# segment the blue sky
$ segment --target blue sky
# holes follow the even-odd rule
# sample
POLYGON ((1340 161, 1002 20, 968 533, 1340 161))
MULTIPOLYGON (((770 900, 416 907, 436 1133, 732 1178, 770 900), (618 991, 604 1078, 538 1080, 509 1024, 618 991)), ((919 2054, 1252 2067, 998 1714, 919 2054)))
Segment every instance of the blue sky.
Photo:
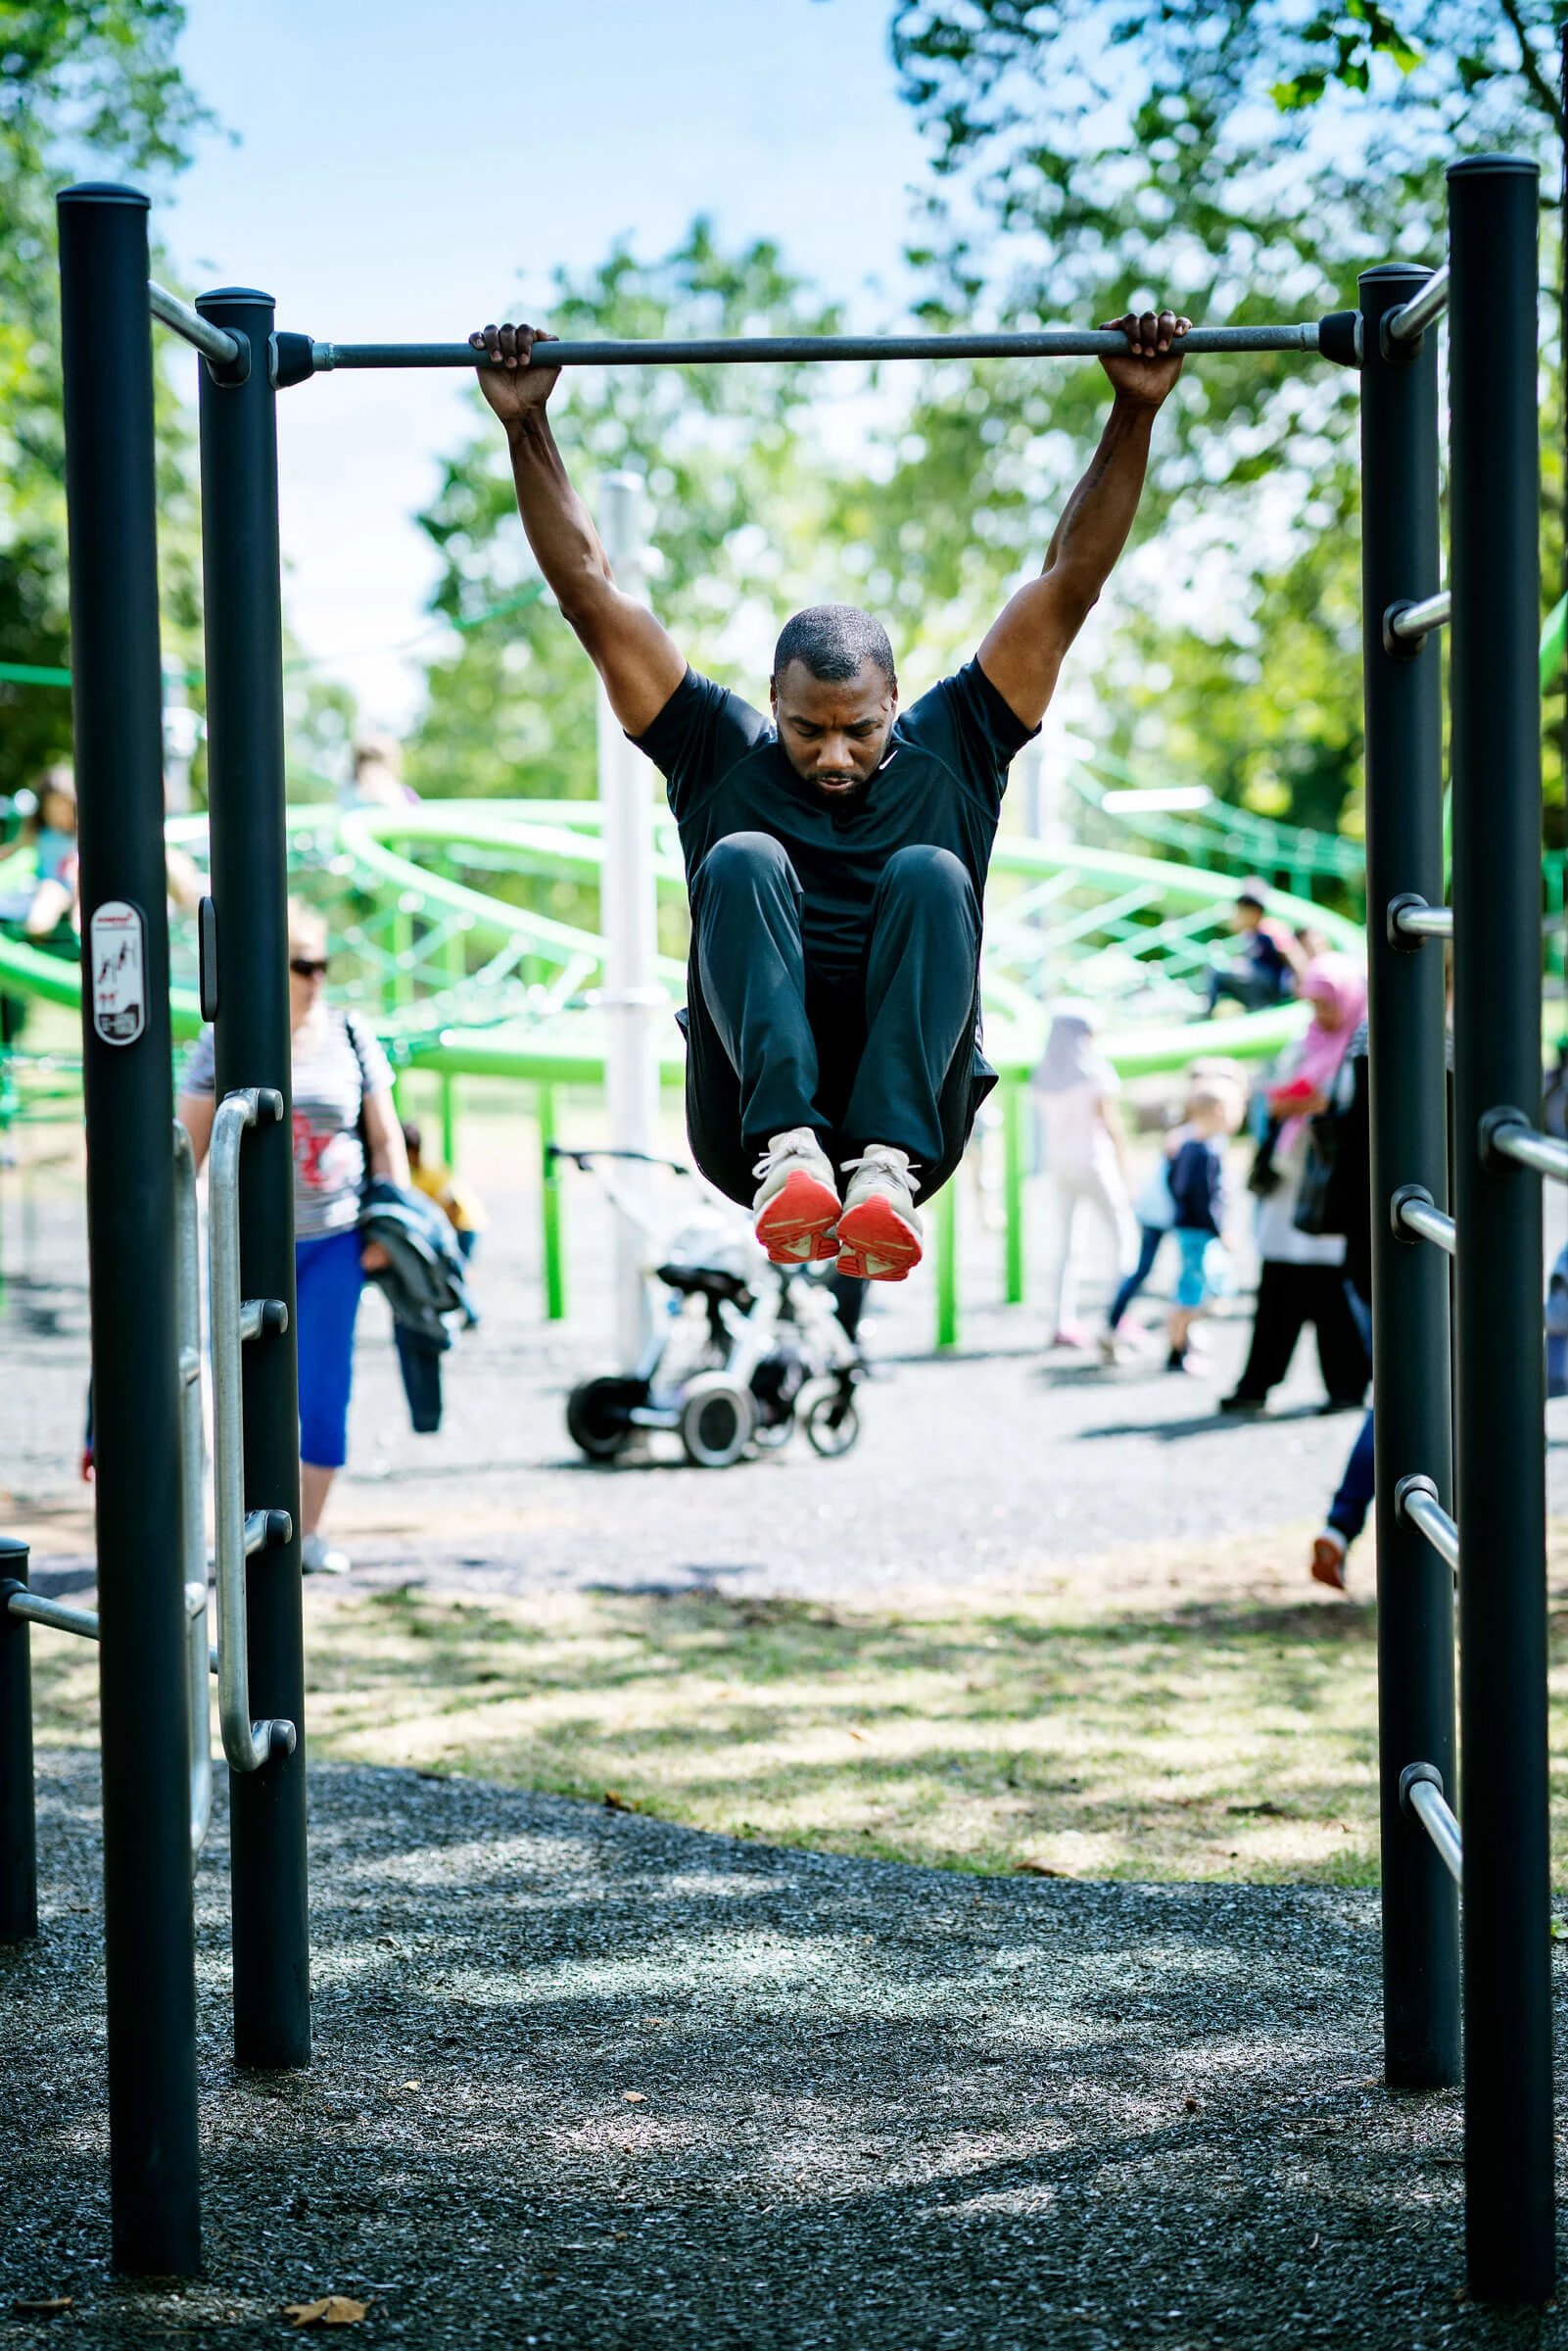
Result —
MULTIPOLYGON (((904 283, 900 256, 921 151, 887 58, 885 0, 191 0, 182 58, 189 79, 238 140, 210 135, 154 224, 188 285, 250 282, 277 295, 280 324, 327 339, 447 339, 519 305, 518 287, 542 301, 552 265, 591 264, 623 232, 647 254, 666 249, 699 210, 712 214, 727 240, 766 232, 832 294, 880 310, 904 283)), ((286 395, 280 409, 285 595, 298 635, 359 692, 366 721, 404 725, 417 699, 417 671, 392 648, 417 631, 433 569, 410 516, 436 484, 436 458, 467 429, 461 377, 410 374, 318 379, 286 395)))

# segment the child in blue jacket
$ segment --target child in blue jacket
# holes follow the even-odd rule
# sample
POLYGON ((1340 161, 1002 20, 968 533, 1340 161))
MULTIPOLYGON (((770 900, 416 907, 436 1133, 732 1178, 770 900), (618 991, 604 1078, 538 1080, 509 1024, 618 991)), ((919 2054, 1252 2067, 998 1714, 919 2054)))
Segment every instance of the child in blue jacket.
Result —
POLYGON ((1225 1214, 1223 1145, 1234 1125, 1235 1103, 1231 1089, 1199 1085, 1189 1095, 1186 1119, 1187 1134, 1169 1163, 1167 1180, 1176 1215, 1172 1230, 1180 1251, 1180 1267, 1168 1329, 1167 1370, 1185 1371, 1192 1323, 1214 1293, 1212 1252, 1221 1238, 1225 1214))

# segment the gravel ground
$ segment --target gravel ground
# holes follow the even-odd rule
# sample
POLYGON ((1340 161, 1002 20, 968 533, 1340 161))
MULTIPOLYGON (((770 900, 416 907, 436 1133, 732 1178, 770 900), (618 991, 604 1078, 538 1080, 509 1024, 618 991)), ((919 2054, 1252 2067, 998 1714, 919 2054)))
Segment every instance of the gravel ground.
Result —
MULTIPOLYGON (((1557 2313, 1509 2320, 1463 2302, 1458 2102, 1453 2094, 1391 2097, 1379 2088, 1376 1897, 1318 1889, 1144 1888, 974 1879, 748 1846, 482 1784, 333 1766, 312 1775, 315 2065, 301 2075, 236 2078, 227 2060, 225 1839, 220 1818, 198 1883, 207 2279, 172 2290, 108 2277, 94 1761, 57 1752, 39 1758, 45 1927, 37 1947, 4 1955, 3 2297, 71 2296, 71 2320, 50 2338, 120 2345, 278 2331, 284 2306, 337 2291, 370 2304, 359 2338, 448 2344, 787 2346, 1393 2346, 1568 2341, 1557 2313)), ((46 2324, 12 2317, 0 2340, 44 2340, 46 2324)))

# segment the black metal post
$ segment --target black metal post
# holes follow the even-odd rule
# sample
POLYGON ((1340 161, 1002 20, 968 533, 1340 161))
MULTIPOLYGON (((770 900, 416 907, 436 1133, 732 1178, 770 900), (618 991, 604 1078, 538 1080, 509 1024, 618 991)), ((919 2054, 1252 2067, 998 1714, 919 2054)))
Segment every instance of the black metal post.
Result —
POLYGON ((94 1410, 113 2241, 116 2265, 138 2274, 193 2274, 201 2267, 179 1379, 174 1285, 174 1188, 151 339, 146 199, 129 189, 80 185, 60 196, 59 222, 75 770, 78 795, 83 965, 83 1058, 94 1410))
MULTIPOLYGON (((217 969, 216 1076, 218 1098, 241 1086, 274 1087, 291 1106, 275 394, 268 365, 274 303, 263 293, 228 288, 200 298, 200 313, 246 342, 247 357, 220 380, 204 360, 200 402, 212 869, 217 969)), ((290 1543, 256 1555, 248 1580, 250 1696, 254 1714, 293 1720, 300 1735, 293 1754, 274 1753, 259 1772, 230 1776, 236 2061, 266 2069, 307 2065, 310 2048, 291 1117, 255 1128, 245 1140, 240 1189, 241 1278, 245 1296, 286 1301, 288 1331, 244 1348, 245 1508, 288 1511, 295 1530, 290 1543)))
POLYGON ((1434 594, 1440 585, 1436 330, 1384 356, 1380 322, 1420 288, 1427 271, 1393 264, 1361 275, 1363 659, 1366 742, 1367 935, 1369 967, 1380 1767, 1385 2068, 1390 2087, 1434 2087, 1460 2079, 1458 1902, 1454 1886, 1418 1819, 1401 1804, 1401 1772, 1413 1761, 1436 1765, 1451 1802, 1456 1797, 1451 1572, 1396 1506, 1398 1481, 1415 1472, 1432 1478, 1445 1509, 1451 1505, 1448 1261, 1430 1245, 1395 1237, 1389 1202, 1402 1185, 1420 1185, 1445 1207, 1447 1109, 1444 967, 1440 942, 1392 943, 1387 909, 1402 895, 1443 903, 1441 648, 1436 635, 1413 652, 1385 638, 1388 607, 1434 594))
POLYGON ((1537 1123, 1541 1089, 1541 775, 1540 770, 1537 338, 1538 170, 1533 163, 1486 156, 1449 168, 1453 844, 1458 1384, 1457 1473, 1461 1575, 1467 2241, 1470 2291, 1492 2301, 1538 2302, 1553 2291, 1553 2171, 1546 1718, 1542 1222, 1539 1176, 1487 1151, 1486 1114, 1510 1105, 1537 1123))
MULTIPOLYGON (((35 1807, 33 1768, 29 1628, 27 1622, 11 1615, 0 1598, 0 1945, 33 1940, 37 1933, 35 1807)), ((26 1587, 30 1547, 15 1539, 0 1536, 0 1597, 10 1584, 26 1587)))

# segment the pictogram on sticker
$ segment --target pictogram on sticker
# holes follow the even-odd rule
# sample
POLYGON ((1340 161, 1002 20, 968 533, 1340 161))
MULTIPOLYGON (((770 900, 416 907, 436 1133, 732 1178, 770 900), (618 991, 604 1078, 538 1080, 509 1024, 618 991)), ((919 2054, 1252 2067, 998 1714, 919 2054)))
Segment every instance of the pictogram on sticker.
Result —
POLYGON ((93 1027, 100 1039, 113 1046, 126 1046, 140 1039, 145 1028, 145 927, 140 910, 126 901, 112 900, 103 902, 92 914, 89 935, 92 981, 93 1027))

